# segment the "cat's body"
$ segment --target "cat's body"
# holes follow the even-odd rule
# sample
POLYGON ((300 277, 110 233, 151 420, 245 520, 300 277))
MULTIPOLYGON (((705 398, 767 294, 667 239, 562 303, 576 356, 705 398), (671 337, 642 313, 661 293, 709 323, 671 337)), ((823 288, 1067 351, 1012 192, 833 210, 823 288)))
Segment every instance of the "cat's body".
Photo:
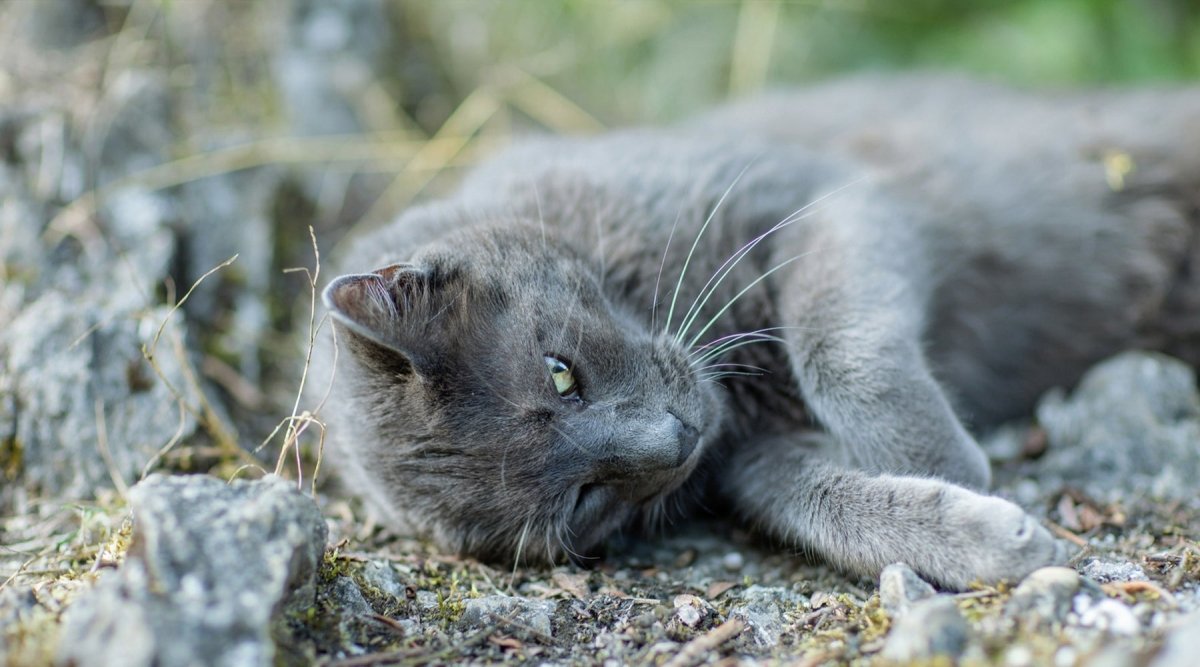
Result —
POLYGON ((640 514, 651 514, 702 468, 745 519, 785 542, 815 551, 841 567, 867 574, 900 560, 947 587, 1017 576, 1062 557, 1061 547, 1018 507, 980 493, 989 483, 988 463, 966 429, 1025 414, 1044 389, 1073 383, 1088 365, 1127 346, 1163 349, 1200 362, 1200 221, 1200 91, 1037 97, 948 78, 847 81, 731 107, 679 128, 532 142, 476 170, 453 199, 417 208, 352 247, 342 268, 365 272, 340 278, 325 293, 342 335, 343 353, 328 416, 336 454, 351 485, 398 522, 433 534, 444 546, 490 558, 550 559, 592 548, 611 530, 640 514))

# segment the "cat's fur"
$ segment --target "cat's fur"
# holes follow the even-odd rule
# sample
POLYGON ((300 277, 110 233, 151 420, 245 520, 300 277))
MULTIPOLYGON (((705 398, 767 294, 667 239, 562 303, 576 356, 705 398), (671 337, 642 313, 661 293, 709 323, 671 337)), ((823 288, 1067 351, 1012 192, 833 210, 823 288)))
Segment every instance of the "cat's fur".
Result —
POLYGON ((898 560, 945 587, 1016 577, 1063 558, 1062 545, 1019 507, 988 495, 989 464, 969 432, 1027 413, 1046 388, 1073 383, 1087 366, 1125 347, 1155 348, 1200 362, 1200 90, 1045 95, 943 77, 865 78, 843 81, 735 105, 680 127, 528 142, 474 171, 454 197, 415 208, 350 247, 342 267, 354 272, 330 283, 324 297, 339 326, 342 358, 326 417, 344 480, 398 524, 433 536, 443 547, 489 559, 540 561, 587 554, 615 528, 705 489, 721 493, 750 525, 852 572, 871 574, 898 560), (581 391, 577 401, 557 395, 544 356, 569 359, 581 391), (713 341, 751 343, 705 359, 713 341))

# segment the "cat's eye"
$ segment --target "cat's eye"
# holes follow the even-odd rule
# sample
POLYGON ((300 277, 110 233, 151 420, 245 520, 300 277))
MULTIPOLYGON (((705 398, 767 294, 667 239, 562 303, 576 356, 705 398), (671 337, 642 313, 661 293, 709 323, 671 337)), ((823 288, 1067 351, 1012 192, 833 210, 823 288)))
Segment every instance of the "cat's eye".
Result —
POLYGON ((546 355, 544 359, 547 368, 550 373, 555 389, 562 398, 578 398, 578 386, 570 365, 564 360, 554 356, 546 355))

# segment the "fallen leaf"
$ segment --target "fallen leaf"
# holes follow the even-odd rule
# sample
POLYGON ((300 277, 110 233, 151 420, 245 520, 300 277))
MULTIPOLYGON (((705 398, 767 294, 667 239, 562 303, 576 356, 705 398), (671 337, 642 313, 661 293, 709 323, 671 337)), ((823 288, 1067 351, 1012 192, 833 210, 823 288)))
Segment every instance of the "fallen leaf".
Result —
POLYGON ((719 581, 711 584, 706 591, 706 597, 709 599, 713 599, 717 598, 724 593, 738 585, 736 582, 731 582, 719 581))
POLYGON ((589 595, 588 576, 586 573, 579 573, 573 574, 565 572, 555 572, 551 578, 552 582, 558 587, 572 596, 578 599, 584 599, 589 595))
POLYGON ((523 648, 523 643, 519 640, 513 637, 498 635, 490 635, 488 638, 488 642, 496 646, 506 650, 515 650, 523 648))

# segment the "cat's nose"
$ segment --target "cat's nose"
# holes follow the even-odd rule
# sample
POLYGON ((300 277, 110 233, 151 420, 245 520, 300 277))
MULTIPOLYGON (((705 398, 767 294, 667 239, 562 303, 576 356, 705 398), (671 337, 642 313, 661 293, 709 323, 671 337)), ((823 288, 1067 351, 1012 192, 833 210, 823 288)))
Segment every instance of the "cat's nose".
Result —
POLYGON ((675 433, 678 446, 678 456, 676 462, 676 466, 682 466, 688 459, 694 451, 699 441, 699 431, 694 427, 686 423, 676 415, 671 414, 675 421, 675 433))

